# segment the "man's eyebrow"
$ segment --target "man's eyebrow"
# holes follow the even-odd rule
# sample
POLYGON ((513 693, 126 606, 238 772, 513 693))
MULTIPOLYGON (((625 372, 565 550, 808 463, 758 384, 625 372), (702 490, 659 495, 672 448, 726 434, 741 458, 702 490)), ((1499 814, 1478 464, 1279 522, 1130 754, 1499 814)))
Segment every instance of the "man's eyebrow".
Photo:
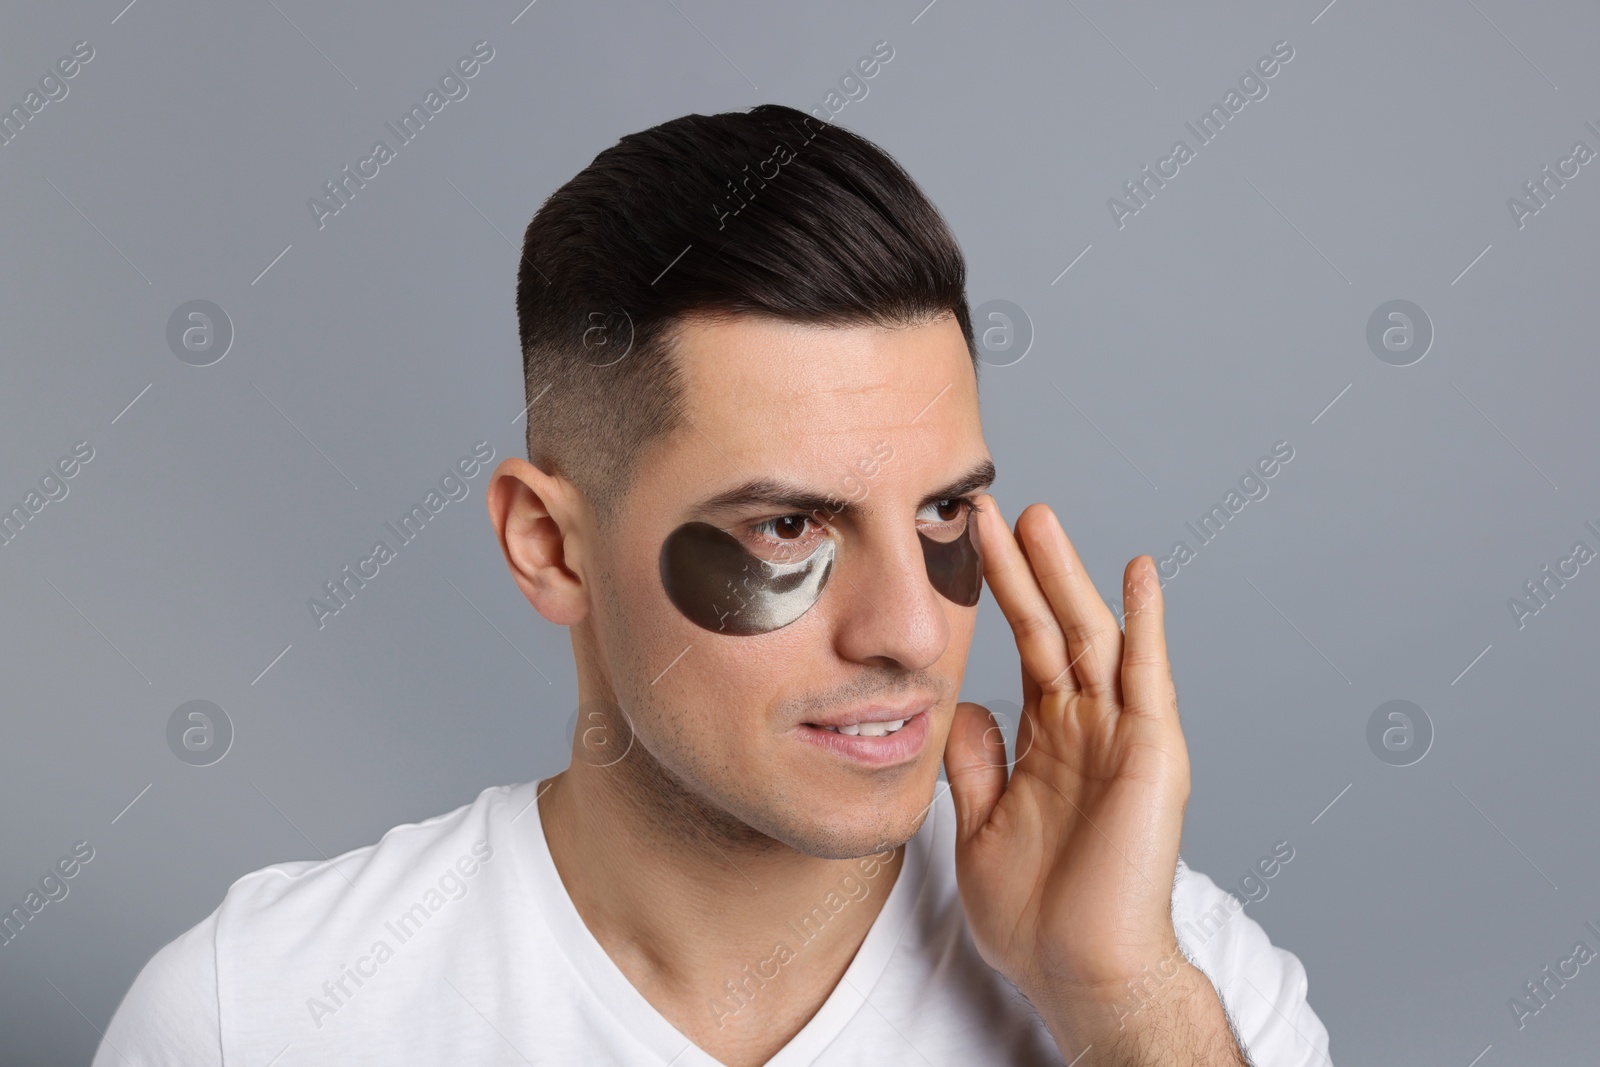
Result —
MULTIPOLYGON (((855 501, 796 483, 778 479, 757 477, 718 493, 694 505, 691 510, 696 514, 715 515, 759 507, 796 514, 824 513, 854 517, 870 515, 872 509, 863 503, 870 494, 855 501)), ((996 468, 992 459, 985 459, 948 484, 929 493, 918 505, 918 511, 932 503, 964 496, 988 488, 996 479, 996 468)), ((863 482, 871 476, 861 476, 863 482)))

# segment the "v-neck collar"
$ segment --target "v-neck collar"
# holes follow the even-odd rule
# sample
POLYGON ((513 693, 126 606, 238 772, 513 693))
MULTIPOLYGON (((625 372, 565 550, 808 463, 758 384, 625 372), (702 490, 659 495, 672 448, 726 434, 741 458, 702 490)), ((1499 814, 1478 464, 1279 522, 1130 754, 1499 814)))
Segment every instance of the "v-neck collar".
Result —
MULTIPOLYGON (((516 830, 518 872, 557 944, 591 992, 615 1017, 619 1025, 663 1063, 676 1067, 726 1067, 676 1028, 635 988, 587 927, 562 882, 550 852, 536 798, 542 781, 515 786, 508 809, 524 813, 518 817, 533 824, 516 830)), ((909 922, 926 880, 939 806, 934 804, 913 838, 908 842, 901 868, 883 906, 839 983, 804 1027, 766 1063, 765 1067, 806 1067, 840 1036, 865 1003, 887 966, 909 922)))

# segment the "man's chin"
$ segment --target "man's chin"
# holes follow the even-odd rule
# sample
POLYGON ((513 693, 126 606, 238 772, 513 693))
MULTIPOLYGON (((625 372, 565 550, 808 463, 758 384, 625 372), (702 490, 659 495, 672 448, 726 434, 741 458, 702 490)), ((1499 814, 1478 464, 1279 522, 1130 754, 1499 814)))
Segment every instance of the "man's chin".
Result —
POLYGON ((829 796, 801 816, 802 821, 785 827, 780 838, 796 850, 819 859, 837 860, 858 858, 898 848, 915 835, 932 807, 925 800, 911 799, 891 805, 864 803, 854 807, 843 807, 838 796, 829 796))

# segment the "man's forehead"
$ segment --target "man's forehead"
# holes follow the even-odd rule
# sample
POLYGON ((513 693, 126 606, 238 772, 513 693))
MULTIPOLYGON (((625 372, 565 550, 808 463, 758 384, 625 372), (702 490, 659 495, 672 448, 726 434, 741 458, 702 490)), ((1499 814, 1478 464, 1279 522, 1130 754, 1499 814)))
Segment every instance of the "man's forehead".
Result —
POLYGON ((721 320, 690 320, 681 328, 676 345, 689 417, 695 424, 722 437, 772 439, 775 434, 804 434, 811 444, 825 445, 829 437, 869 438, 911 427, 958 431, 965 420, 976 430, 976 380, 966 342, 952 315, 918 326, 887 328, 872 325, 833 327, 794 323, 765 316, 743 315, 721 320))
POLYGON ((818 510, 866 517, 874 499, 942 499, 982 487, 993 473, 981 432, 974 374, 963 336, 953 317, 924 326, 891 330, 875 327, 818 328, 759 316, 740 316, 722 323, 690 323, 676 340, 688 418, 645 462, 652 469, 647 482, 669 489, 679 511, 709 520, 757 510, 809 513, 818 510))

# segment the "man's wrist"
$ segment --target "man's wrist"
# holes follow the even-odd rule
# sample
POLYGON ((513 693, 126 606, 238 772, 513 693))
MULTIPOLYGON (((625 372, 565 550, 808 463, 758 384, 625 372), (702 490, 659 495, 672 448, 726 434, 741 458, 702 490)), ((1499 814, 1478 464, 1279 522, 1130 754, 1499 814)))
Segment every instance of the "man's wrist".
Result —
POLYGON ((1063 982, 1046 982, 1024 991, 1049 1029, 1066 1063, 1079 1067, 1251 1067, 1234 1034, 1219 995, 1208 977, 1175 946, 1131 978, 1091 985, 1063 982))

